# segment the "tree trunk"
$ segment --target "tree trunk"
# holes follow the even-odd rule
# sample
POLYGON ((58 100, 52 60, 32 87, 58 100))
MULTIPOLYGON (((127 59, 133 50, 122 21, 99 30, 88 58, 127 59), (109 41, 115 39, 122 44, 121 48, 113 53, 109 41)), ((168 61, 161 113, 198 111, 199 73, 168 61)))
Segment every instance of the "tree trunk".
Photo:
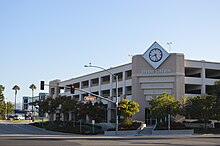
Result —
POLYGON ((15 110, 15 116, 16 114, 16 102, 17 90, 15 90, 15 108, 14 112, 15 110))

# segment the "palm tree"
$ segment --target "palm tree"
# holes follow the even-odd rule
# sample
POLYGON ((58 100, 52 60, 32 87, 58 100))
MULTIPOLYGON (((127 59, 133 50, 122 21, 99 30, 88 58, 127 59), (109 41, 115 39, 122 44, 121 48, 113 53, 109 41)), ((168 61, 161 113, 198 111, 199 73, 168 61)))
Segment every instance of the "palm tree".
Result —
POLYGON ((33 84, 31 84, 29 88, 32 90, 32 114, 33 112, 33 100, 34 94, 34 90, 36 90, 36 86, 33 84))
POLYGON ((15 86, 11 89, 14 90, 15 90, 15 116, 16 114, 16 101, 17 91, 21 89, 20 88, 18 85, 13 85, 15 86))
POLYGON ((4 96, 3 92, 5 88, 3 85, 0 85, 0 102, 3 102, 4 100, 4 96))

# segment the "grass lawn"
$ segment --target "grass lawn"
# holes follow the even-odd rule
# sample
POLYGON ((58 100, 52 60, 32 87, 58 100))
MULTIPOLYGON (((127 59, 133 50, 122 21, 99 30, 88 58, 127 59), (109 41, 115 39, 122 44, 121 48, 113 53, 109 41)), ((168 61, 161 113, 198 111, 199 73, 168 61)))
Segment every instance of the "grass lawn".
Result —
MULTIPOLYGON (((42 119, 41 118, 37 118, 33 121, 36 122, 42 122, 42 119)), ((43 121, 44 122, 48 122, 48 118, 44 118, 43 121)))
MULTIPOLYGON (((3 121, 11 123, 31 123, 32 121, 33 120, 3 120, 3 121)), ((42 119, 38 118, 34 120, 34 122, 40 122, 38 123, 42 122, 42 119)), ((44 122, 48 122, 48 118, 44 118, 43 121, 44 122)))
POLYGON ((13 123, 24 123, 31 122, 31 120, 5 120, 6 122, 13 123))

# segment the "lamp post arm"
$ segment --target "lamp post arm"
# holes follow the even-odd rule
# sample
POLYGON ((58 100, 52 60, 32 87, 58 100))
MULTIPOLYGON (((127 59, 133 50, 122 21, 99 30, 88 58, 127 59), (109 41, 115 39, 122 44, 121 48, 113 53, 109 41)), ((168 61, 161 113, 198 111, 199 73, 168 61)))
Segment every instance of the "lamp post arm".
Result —
POLYGON ((113 73, 109 71, 109 70, 99 66, 91 65, 92 64, 88 65, 85 65, 85 67, 92 67, 101 69, 107 72, 115 77, 116 77, 118 76, 113 73))
POLYGON ((99 66, 91 65, 91 63, 88 64, 90 65, 84 65, 84 67, 92 67, 101 69, 107 72, 113 76, 115 77, 116 81, 116 100, 115 105, 116 109, 115 107, 116 115, 116 120, 115 118, 116 122, 116 128, 115 135, 119 134, 118 133, 118 110, 117 112, 118 106, 118 93, 119 95, 118 90, 118 75, 116 75, 108 70, 104 68, 99 66))
POLYGON ((116 131, 115 135, 119 134, 118 133, 118 124, 119 126, 118 120, 119 116, 118 118, 118 109, 117 111, 118 107, 118 95, 119 97, 118 88, 118 76, 116 76, 116 103, 115 101, 116 107, 116 131))

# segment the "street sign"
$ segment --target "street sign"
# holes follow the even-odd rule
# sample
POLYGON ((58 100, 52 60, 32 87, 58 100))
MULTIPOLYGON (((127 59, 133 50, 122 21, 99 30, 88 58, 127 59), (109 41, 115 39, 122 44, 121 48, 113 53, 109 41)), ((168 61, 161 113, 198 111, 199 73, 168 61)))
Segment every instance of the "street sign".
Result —
POLYGON ((84 100, 90 100, 88 101, 96 100, 96 97, 92 96, 86 96, 85 95, 84 100))

